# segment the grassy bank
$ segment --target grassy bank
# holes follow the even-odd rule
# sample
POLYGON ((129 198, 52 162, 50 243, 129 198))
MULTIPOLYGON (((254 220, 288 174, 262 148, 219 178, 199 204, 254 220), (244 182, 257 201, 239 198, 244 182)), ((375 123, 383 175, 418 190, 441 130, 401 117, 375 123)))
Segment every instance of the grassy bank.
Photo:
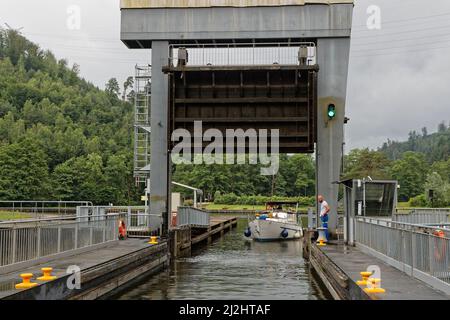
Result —
MULTIPOLYGON (((263 210, 265 209, 265 205, 236 205, 218 204, 211 203, 204 205, 204 209, 209 210, 229 210, 233 211, 252 210, 263 210)), ((408 202, 399 202, 397 208, 403 209, 407 209, 411 207, 410 206, 408 202)), ((308 207, 301 206, 303 207, 299 207, 299 210, 303 211, 307 211, 308 207)))
POLYGON ((250 210, 264 210, 266 206, 262 205, 235 205, 219 204, 209 203, 211 204, 207 204, 204 208, 207 210, 231 210, 235 211, 250 210))
MULTIPOLYGON (((234 211, 253 210, 258 210, 256 211, 264 210, 266 209, 265 205, 233 205, 219 204, 209 203, 211 204, 204 205, 204 209, 209 210, 229 210, 234 211)), ((299 207, 299 210, 303 211, 307 211, 309 207, 299 207)))
POLYGON ((21 220, 19 219, 28 219, 32 218, 32 215, 29 214, 16 212, 0 211, 0 221, 21 220))

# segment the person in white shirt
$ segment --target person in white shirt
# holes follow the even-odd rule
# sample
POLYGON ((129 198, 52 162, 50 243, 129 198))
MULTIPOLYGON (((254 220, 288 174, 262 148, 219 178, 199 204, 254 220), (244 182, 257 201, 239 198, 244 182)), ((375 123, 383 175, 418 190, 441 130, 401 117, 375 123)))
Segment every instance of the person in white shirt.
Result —
MULTIPOLYGON (((328 215, 330 211, 330 208, 327 202, 325 201, 323 196, 321 195, 318 196, 318 201, 320 204, 320 218, 322 223, 322 227, 324 228, 328 228, 328 222, 329 218, 328 215)), ((325 232, 327 240, 329 239, 328 234, 328 230, 325 232)))

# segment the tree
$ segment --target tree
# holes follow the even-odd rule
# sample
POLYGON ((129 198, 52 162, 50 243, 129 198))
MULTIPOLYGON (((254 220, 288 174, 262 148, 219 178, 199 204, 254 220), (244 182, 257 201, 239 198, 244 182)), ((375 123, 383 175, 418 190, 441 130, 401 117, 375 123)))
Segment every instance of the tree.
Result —
POLYGON ((108 189, 108 195, 111 201, 116 201, 119 203, 125 204, 129 202, 127 191, 128 191, 128 179, 132 177, 126 174, 131 172, 125 155, 113 155, 108 158, 107 164, 104 170, 106 182, 108 189))
POLYGON ((445 121, 441 122, 438 126, 438 133, 442 133, 447 131, 447 127, 445 121))
POLYGON ((19 141, 24 135, 26 131, 25 124, 24 120, 16 120, 13 113, 9 112, 6 116, 0 119, 0 142, 2 141, 5 143, 14 143, 19 141))
POLYGON ((311 156, 303 154, 298 154, 281 158, 280 167, 280 173, 286 183, 285 186, 285 193, 280 195, 293 196, 310 196, 315 194, 315 165, 311 156))
POLYGON ((116 79, 111 79, 108 84, 109 92, 100 90, 92 84, 78 77, 79 66, 68 67, 67 60, 57 60, 51 52, 42 50, 19 34, 0 29, 0 149, 7 148, 3 153, 3 165, 6 169, 0 172, 3 181, 9 181, 9 172, 20 178, 16 162, 26 161, 14 154, 21 154, 23 140, 32 141, 33 146, 27 156, 29 160, 33 159, 33 166, 24 166, 21 170, 31 176, 36 172, 41 178, 40 169, 44 170, 50 176, 51 188, 38 182, 47 180, 43 178, 29 184, 38 188, 34 191, 18 184, 24 180, 2 183, 2 197, 8 194, 14 199, 30 199, 39 191, 35 198, 78 200, 84 198, 91 199, 97 203, 140 203, 140 189, 134 187, 133 172, 132 140, 133 106, 118 99, 119 87, 116 79), (34 148, 39 150, 40 155, 34 155, 34 148), (40 161, 42 155, 45 162, 40 161))
POLYGON ((74 63, 72 67, 72 72, 76 74, 77 76, 80 72, 80 65, 76 63, 74 63))
POLYGON ((110 191, 106 182, 106 178, 104 174, 103 162, 101 156, 94 154, 70 159, 64 163, 56 167, 52 178, 54 194, 55 198, 63 200, 76 200, 91 201, 97 204, 107 204, 114 200, 110 195, 110 191))
POLYGON ((422 130, 422 135, 423 137, 427 137, 428 135, 428 131, 426 127, 423 127, 422 130))
POLYGON ((127 93, 128 89, 133 87, 134 81, 133 77, 131 76, 127 78, 127 79, 124 83, 124 89, 122 99, 124 100, 128 97, 127 93))
POLYGON ((428 194, 430 190, 433 190, 433 200, 431 205, 435 207, 445 207, 450 206, 450 182, 446 181, 436 172, 431 172, 427 177, 425 186, 426 194, 428 194))
POLYGON ((423 153, 425 155, 427 162, 431 164, 436 161, 446 161, 450 156, 450 128, 446 126, 444 122, 439 125, 439 132, 429 134, 426 128, 422 128, 422 134, 420 135, 411 130, 408 141, 403 142, 399 142, 388 140, 388 142, 383 144, 384 145, 378 150, 385 153, 388 158, 392 160, 398 160, 404 152, 411 151, 423 153))
POLYGON ((127 101, 132 104, 135 104, 135 92, 136 91, 132 90, 127 94, 127 101))
POLYGON ((44 199, 48 196, 49 188, 49 179, 48 168, 45 154, 37 142, 30 139, 26 139, 18 143, 15 143, 0 147, 0 199, 5 200, 40 200, 44 199))
POLYGON ((431 168, 431 172, 435 172, 439 174, 442 178, 445 181, 450 183, 450 158, 446 160, 448 161, 440 161, 433 163, 432 167, 431 168))
POLYGON ((402 201, 407 201, 411 198, 423 193, 426 178, 428 171, 428 165, 423 154, 411 152, 405 152, 401 159, 394 162, 391 169, 391 173, 394 178, 399 181, 400 186, 399 197, 402 201))
POLYGON ((389 172, 390 162, 384 153, 377 151, 372 151, 368 149, 355 149, 350 152, 345 158, 344 178, 349 179, 353 178, 356 179, 360 179, 369 176, 373 179, 387 179, 391 178, 389 172))
POLYGON ((116 97, 120 95, 120 89, 119 84, 116 78, 112 78, 106 83, 105 90, 110 96, 114 96, 116 97))

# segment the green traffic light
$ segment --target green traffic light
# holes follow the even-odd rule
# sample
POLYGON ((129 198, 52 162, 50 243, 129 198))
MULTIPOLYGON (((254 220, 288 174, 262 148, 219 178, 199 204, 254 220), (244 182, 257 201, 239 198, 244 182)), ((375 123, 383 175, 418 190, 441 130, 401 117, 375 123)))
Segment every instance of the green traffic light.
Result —
POLYGON ((330 104, 328 107, 328 116, 330 120, 334 118, 335 118, 336 114, 336 108, 334 104, 330 104))

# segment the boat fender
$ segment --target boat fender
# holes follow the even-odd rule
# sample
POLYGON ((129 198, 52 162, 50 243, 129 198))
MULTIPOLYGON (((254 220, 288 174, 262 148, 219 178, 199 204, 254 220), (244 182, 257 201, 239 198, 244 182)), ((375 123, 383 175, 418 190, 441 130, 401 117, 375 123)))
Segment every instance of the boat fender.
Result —
POLYGON ((283 229, 282 233, 281 231, 281 235, 283 238, 287 238, 289 234, 288 235, 288 230, 287 229, 283 229))
POLYGON ((245 237, 250 237, 251 235, 251 230, 249 226, 246 231, 244 233, 245 237))

